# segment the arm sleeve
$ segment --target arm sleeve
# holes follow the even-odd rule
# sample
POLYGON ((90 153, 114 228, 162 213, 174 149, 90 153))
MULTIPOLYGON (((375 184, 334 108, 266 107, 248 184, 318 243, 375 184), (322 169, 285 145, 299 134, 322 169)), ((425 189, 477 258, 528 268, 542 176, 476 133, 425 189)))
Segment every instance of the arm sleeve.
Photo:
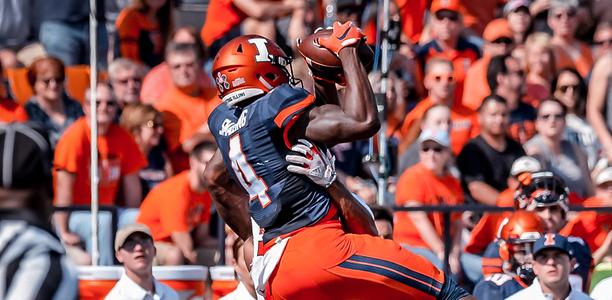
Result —
POLYGON ((424 198, 424 191, 421 189, 416 177, 409 171, 412 169, 408 169, 400 178, 397 185, 396 200, 396 205, 404 205, 411 201, 416 201, 422 203, 424 198))
POLYGON ((278 128, 283 129, 290 124, 295 117, 300 115, 314 105, 314 96, 303 89, 295 88, 288 85, 282 85, 275 90, 270 96, 271 98, 270 105, 262 109, 262 118, 273 121, 274 126, 278 128))
POLYGON ((79 159, 82 150, 79 143, 74 135, 65 133, 60 139, 56 147, 54 157, 54 169, 66 171, 71 173, 75 173, 79 167, 79 159))

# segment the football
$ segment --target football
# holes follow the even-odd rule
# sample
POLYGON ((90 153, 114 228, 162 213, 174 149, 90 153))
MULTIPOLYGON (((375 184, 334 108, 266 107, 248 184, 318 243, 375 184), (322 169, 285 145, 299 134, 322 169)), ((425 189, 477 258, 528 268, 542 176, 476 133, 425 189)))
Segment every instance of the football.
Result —
MULTIPOLYGON (((319 45, 318 38, 330 36, 333 30, 329 29, 322 29, 306 37, 298 43, 297 48, 300 53, 309 65, 318 69, 340 73, 342 69, 341 61, 330 51, 319 45)), ((369 68, 373 61, 374 53, 370 47, 365 42, 361 42, 358 47, 358 54, 363 65, 367 68, 369 68)))

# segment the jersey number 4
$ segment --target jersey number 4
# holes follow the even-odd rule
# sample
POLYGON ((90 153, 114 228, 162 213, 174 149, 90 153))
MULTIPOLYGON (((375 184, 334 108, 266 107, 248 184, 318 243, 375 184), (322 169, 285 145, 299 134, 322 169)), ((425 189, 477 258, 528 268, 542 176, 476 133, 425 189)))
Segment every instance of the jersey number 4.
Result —
POLYGON ((257 175, 251 165, 247 161, 246 156, 242 149, 240 136, 237 134, 230 138, 229 149, 229 156, 232 168, 242 187, 249 193, 251 201, 257 197, 263 209, 270 204, 271 200, 267 193, 268 188, 264 181, 257 175))

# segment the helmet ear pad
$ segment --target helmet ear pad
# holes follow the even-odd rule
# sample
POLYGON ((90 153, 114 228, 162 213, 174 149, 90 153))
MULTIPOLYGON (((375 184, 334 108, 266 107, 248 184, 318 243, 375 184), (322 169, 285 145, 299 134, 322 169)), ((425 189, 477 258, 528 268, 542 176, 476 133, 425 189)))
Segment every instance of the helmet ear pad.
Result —
POLYGON ((499 252, 500 258, 504 261, 509 261, 510 259, 510 253, 507 242, 503 240, 500 240, 499 248, 499 252))

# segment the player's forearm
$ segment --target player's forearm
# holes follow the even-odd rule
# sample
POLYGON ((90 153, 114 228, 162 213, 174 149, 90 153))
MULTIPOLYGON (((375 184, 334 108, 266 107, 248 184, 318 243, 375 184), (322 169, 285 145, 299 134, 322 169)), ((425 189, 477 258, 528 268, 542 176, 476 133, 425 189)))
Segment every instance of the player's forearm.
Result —
POLYGON ((341 107, 345 113, 356 121, 366 125, 373 130, 378 131, 380 125, 374 95, 365 69, 361 63, 357 54, 357 48, 353 47, 346 47, 340 51, 339 55, 342 62, 343 71, 347 82, 345 91, 340 103, 341 107))
POLYGON ((343 223, 346 228, 350 233, 361 234, 369 234, 374 236, 378 235, 374 220, 366 207, 358 202, 350 192, 337 180, 327 189, 333 201, 333 202, 340 211, 343 223))

